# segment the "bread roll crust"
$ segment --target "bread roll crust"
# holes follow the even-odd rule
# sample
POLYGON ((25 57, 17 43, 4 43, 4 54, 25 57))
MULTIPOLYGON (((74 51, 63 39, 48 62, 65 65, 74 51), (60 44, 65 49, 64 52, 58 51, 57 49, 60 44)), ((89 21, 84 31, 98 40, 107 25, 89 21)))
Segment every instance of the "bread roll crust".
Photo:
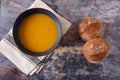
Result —
POLYGON ((79 23, 78 27, 78 31, 79 35, 84 41, 88 41, 95 38, 101 38, 102 37, 104 33, 104 29, 101 23, 99 22, 101 21, 99 21, 94 18, 91 18, 89 17, 84 19, 79 23))
POLYGON ((83 47, 83 52, 86 59, 90 62, 95 63, 101 61, 106 58, 110 49, 110 48, 109 44, 107 40, 104 40, 100 38, 96 38, 94 39, 93 39, 85 43, 85 45, 83 47))

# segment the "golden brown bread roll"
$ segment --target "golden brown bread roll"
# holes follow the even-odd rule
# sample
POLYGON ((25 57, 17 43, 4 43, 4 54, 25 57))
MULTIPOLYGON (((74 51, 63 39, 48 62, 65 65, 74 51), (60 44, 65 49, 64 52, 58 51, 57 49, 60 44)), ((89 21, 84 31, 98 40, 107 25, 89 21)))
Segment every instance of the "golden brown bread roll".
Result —
POLYGON ((102 37, 104 33, 104 29, 102 25, 99 21, 94 18, 89 18, 91 17, 87 18, 86 18, 82 20, 79 24, 78 29, 79 36, 85 41, 86 41, 96 38, 101 38, 102 37))
POLYGON ((106 59, 105 58, 108 54, 110 48, 109 44, 107 40, 104 40, 100 38, 96 38, 91 40, 88 41, 88 43, 87 41, 83 47, 83 52, 86 59, 90 62, 94 63, 104 60, 102 59, 106 59))

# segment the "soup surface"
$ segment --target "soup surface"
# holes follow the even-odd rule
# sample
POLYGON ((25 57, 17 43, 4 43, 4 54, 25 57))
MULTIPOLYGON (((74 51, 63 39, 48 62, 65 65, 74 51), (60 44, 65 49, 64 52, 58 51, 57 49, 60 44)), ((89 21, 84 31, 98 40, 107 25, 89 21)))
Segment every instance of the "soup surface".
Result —
POLYGON ((25 18, 21 24, 19 30, 19 38, 23 46, 30 51, 35 52, 43 52, 48 50, 54 46, 57 40, 58 36, 58 30, 57 25, 54 20, 50 17, 48 15, 44 14, 34 13, 36 14, 33 14, 25 18))

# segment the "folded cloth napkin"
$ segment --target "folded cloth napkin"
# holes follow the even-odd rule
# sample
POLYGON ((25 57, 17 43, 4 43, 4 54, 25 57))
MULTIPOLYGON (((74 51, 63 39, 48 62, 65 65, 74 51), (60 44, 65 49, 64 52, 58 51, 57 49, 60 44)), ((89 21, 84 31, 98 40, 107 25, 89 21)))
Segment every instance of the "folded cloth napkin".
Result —
MULTIPOLYGON (((27 75, 31 75, 35 73, 37 73, 43 68, 45 64, 52 55, 53 54, 55 53, 50 53, 49 55, 45 56, 36 57, 25 54, 20 50, 19 50, 14 41, 12 33, 12 29, 11 29, 0 42, 0 52, 12 62, 24 73, 27 75)), ((62 30, 62 35, 64 35, 67 31, 71 25, 71 23, 59 15, 47 5, 42 1, 40 0, 35 0, 31 7, 28 9, 33 8, 43 8, 48 10, 52 12, 59 20, 61 24, 62 30)))

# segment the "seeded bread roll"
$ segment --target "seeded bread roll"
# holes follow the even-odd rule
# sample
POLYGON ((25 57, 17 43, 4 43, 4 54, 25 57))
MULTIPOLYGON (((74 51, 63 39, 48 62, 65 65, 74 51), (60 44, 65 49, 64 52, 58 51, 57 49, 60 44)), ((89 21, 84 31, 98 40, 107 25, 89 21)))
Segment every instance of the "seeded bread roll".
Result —
POLYGON ((104 29, 102 25, 99 21, 94 18, 89 18, 91 17, 87 18, 86 18, 82 20, 79 24, 78 29, 79 36, 85 41, 88 41, 95 38, 101 38, 102 37, 104 33, 104 29))
POLYGON ((83 47, 83 52, 85 57, 89 62, 96 63, 103 60, 104 59, 105 59, 108 54, 110 48, 109 44, 107 40, 104 40, 100 38, 97 38, 90 40, 88 42, 87 41, 83 47))

